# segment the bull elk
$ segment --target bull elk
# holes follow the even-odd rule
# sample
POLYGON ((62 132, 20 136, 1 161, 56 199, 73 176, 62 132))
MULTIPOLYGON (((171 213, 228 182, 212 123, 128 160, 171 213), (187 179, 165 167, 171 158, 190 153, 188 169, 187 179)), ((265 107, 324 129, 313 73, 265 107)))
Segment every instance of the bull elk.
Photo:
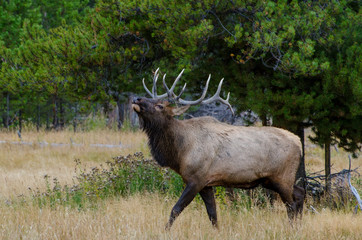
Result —
POLYGON ((210 79, 210 75, 199 100, 189 101, 180 98, 186 87, 186 83, 178 96, 173 91, 183 72, 178 75, 171 88, 167 86, 165 81, 166 73, 163 77, 163 83, 166 93, 158 96, 156 86, 159 74, 158 70, 154 73, 152 92, 147 88, 143 78, 143 85, 146 91, 152 98, 137 97, 133 99, 133 108, 137 113, 140 119, 142 128, 148 136, 149 146, 154 159, 163 167, 169 167, 181 176, 186 185, 184 191, 172 210, 166 229, 171 227, 175 219, 199 192, 205 204, 208 215, 212 224, 217 227, 217 217, 213 186, 221 186, 243 188, 251 188, 261 185, 278 193, 286 206, 289 219, 293 219, 302 212, 304 197, 304 189, 294 185, 297 170, 301 156, 301 143, 299 138, 290 132, 279 128, 271 127, 254 127, 234 126, 223 123, 211 117, 201 117, 184 120, 175 119, 174 116, 184 113, 191 105, 207 104, 217 100, 226 105, 232 110, 229 100, 229 93, 227 99, 221 99, 220 94, 223 78, 219 83, 218 88, 214 96, 205 100, 210 79), (182 106, 172 107, 172 103, 177 103, 182 106))

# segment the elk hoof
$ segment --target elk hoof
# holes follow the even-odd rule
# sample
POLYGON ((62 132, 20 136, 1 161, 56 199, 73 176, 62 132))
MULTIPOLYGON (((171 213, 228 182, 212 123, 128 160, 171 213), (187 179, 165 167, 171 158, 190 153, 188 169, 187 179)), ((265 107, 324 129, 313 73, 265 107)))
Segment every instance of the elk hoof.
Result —
POLYGON ((170 231, 170 229, 172 225, 173 224, 167 223, 165 227, 166 232, 167 231, 170 231))

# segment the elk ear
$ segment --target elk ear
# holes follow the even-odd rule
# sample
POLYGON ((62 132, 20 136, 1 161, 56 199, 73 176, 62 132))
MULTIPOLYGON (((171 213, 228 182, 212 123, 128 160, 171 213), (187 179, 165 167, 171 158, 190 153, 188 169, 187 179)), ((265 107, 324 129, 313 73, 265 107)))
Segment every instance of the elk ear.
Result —
POLYGON ((191 105, 184 105, 186 106, 179 107, 175 107, 171 109, 171 111, 173 116, 177 116, 182 114, 188 110, 190 106, 191 105))

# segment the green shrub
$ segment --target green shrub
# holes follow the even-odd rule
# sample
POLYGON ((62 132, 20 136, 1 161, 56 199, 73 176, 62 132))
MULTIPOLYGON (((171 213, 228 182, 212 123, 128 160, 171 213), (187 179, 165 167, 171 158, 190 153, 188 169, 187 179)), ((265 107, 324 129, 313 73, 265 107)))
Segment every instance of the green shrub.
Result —
POLYGON ((142 153, 139 152, 132 155, 115 157, 112 161, 107 162, 106 166, 94 167, 89 171, 82 169, 81 162, 76 159, 76 175, 73 186, 61 186, 56 178, 53 179, 53 183, 51 185, 49 176, 45 175, 46 189, 45 193, 38 190, 32 190, 32 199, 40 206, 48 205, 53 206, 60 204, 81 208, 85 205, 91 205, 98 200, 118 196, 126 196, 141 192, 158 192, 172 196, 180 196, 183 190, 184 184, 180 176, 170 170, 164 168, 160 168, 154 160, 149 159, 145 159, 142 153))

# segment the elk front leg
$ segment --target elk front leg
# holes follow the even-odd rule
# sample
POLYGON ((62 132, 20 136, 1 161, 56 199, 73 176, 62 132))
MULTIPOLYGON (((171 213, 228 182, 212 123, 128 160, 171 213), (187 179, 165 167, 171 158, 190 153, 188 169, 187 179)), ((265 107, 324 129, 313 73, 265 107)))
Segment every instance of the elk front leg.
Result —
POLYGON ((217 228, 217 217, 216 206, 213 189, 212 187, 204 187, 199 193, 201 196, 205 204, 209 218, 213 226, 217 228))
POLYGON ((177 216, 182 212, 185 207, 187 207, 194 198, 199 191, 200 191, 200 186, 199 188, 196 184, 190 183, 188 183, 177 203, 176 203, 171 212, 171 214, 168 222, 166 225, 166 230, 169 230, 177 216))

